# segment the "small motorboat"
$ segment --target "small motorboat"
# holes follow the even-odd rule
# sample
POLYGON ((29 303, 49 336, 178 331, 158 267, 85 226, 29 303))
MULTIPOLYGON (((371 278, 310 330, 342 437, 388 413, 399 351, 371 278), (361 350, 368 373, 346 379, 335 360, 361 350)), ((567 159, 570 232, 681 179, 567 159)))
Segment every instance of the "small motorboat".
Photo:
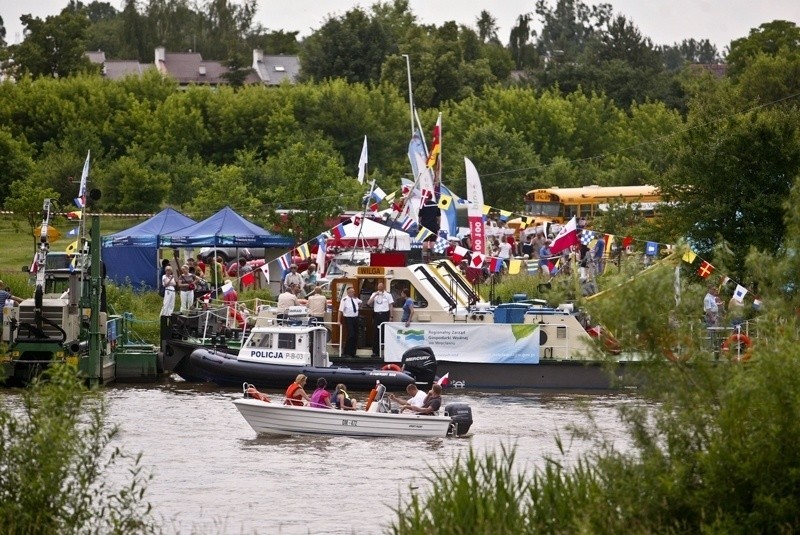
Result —
POLYGON ((465 435, 473 423, 471 409, 467 404, 457 403, 447 405, 442 415, 422 415, 415 413, 400 413, 391 409, 389 401, 385 396, 385 386, 378 384, 369 397, 375 400, 368 403, 366 410, 345 411, 337 409, 325 409, 288 405, 269 401, 249 385, 245 385, 245 398, 234 400, 234 404, 251 427, 259 434, 282 435, 336 435, 356 437, 420 437, 429 438, 465 435))

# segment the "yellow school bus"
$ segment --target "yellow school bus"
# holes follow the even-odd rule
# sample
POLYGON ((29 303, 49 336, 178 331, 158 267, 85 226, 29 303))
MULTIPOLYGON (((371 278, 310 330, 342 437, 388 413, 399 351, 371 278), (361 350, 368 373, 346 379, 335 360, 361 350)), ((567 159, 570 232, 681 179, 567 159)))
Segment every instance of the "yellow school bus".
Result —
POLYGON ((554 187, 532 190, 525 195, 525 209, 527 215, 558 223, 568 222, 574 215, 578 218, 592 218, 608 210, 612 203, 618 203, 622 205, 629 206, 647 218, 654 217, 658 204, 663 200, 657 187, 648 185, 638 186, 625 186, 605 187, 593 185, 579 188, 564 188, 554 187))

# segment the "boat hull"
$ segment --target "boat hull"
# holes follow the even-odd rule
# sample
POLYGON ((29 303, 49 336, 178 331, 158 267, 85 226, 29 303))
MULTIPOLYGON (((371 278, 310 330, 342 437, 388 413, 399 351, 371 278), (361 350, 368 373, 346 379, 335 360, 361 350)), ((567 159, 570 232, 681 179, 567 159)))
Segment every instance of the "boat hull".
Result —
POLYGON ((237 408, 251 427, 259 434, 284 435, 334 435, 360 437, 410 437, 425 438, 446 437, 451 423, 450 417, 407 414, 378 413, 359 411, 344 411, 332 409, 320 409, 280 405, 252 399, 233 400, 237 408))
POLYGON ((451 386, 473 389, 528 389, 551 390, 609 390, 638 385, 636 362, 626 362, 609 365, 601 362, 569 361, 540 362, 536 364, 498 364, 437 361, 439 375, 449 374, 448 378, 451 386))
POLYGON ((343 382, 351 390, 370 390, 378 381, 390 390, 401 390, 416 380, 406 373, 388 370, 335 367, 318 367, 303 365, 284 365, 239 361, 236 356, 226 351, 202 347, 194 349, 176 364, 172 370, 187 381, 204 382, 212 382, 221 386, 241 386, 243 382, 248 382, 259 388, 285 388, 301 373, 307 376, 310 384, 316 384, 317 378, 324 377, 331 386, 343 382))

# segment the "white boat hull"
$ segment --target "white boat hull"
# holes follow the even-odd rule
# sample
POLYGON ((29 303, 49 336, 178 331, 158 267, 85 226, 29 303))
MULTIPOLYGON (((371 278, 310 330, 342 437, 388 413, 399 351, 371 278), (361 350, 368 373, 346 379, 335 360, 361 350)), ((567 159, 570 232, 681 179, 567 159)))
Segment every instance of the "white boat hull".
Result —
POLYGON ((336 435, 360 437, 446 437, 452 419, 447 416, 434 416, 411 414, 380 413, 360 411, 348 411, 281 405, 253 399, 238 399, 233 402, 249 425, 259 434, 286 435, 336 435))

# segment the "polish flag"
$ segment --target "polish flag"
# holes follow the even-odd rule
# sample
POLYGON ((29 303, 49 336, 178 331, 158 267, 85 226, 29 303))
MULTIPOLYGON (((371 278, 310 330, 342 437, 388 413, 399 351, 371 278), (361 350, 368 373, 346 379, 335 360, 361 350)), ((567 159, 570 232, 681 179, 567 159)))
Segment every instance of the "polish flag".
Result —
POLYGON ((562 227, 550 247, 551 254, 557 254, 573 245, 579 245, 579 240, 577 232, 576 217, 574 216, 567 224, 562 227))
POLYGON ((439 379, 438 379, 436 383, 441 386, 447 386, 449 383, 449 372, 446 373, 446 374, 439 379))

